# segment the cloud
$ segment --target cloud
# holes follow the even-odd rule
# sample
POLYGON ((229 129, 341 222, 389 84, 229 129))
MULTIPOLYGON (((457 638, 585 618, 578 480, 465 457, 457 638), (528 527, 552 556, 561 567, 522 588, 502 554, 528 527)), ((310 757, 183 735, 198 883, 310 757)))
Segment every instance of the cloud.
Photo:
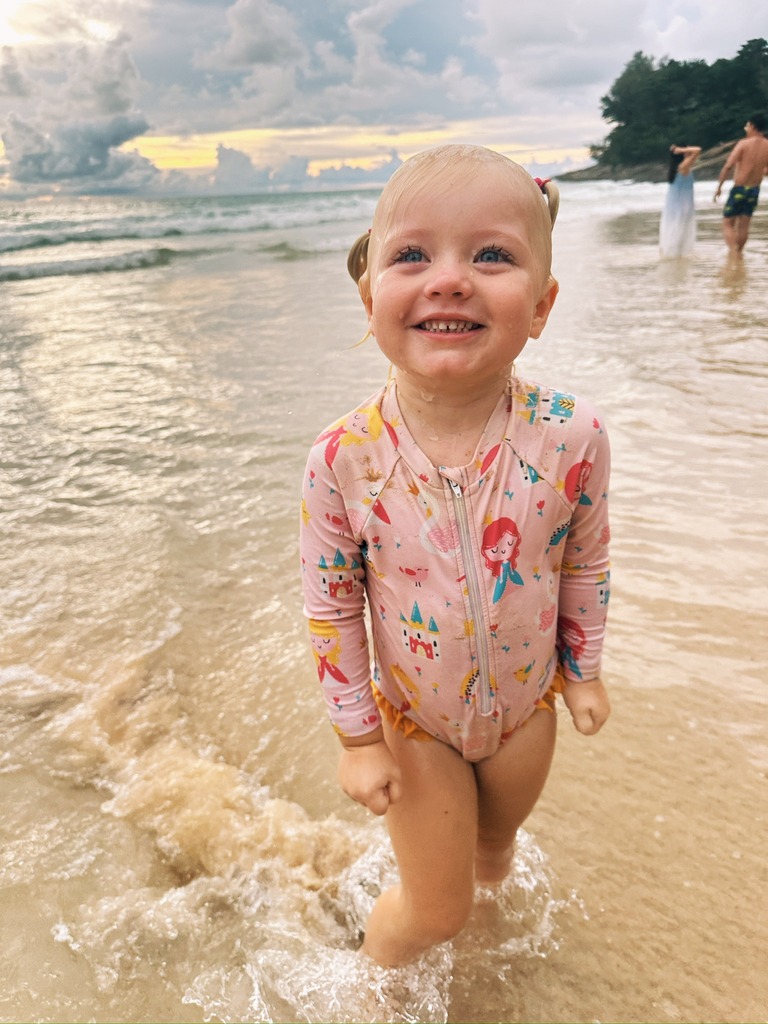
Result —
MULTIPOLYGON (((402 161, 394 150, 370 168, 357 167, 341 162, 336 166, 324 168, 313 175, 309 175, 309 161, 304 157, 292 156, 276 167, 257 167, 246 153, 220 144, 217 148, 217 165, 211 180, 211 189, 220 194, 238 194, 288 188, 333 188, 384 184, 402 161)), ((180 188, 184 191, 189 191, 189 183, 183 184, 177 176, 167 178, 162 187, 169 191, 180 188)))
POLYGON ((289 66, 260 66, 253 69, 249 76, 243 80, 242 85, 232 91, 232 97, 239 106, 250 111, 250 116, 259 123, 272 125, 280 123, 285 125, 319 123, 310 114, 308 106, 304 105, 302 92, 297 82, 295 69, 289 66), (296 115, 298 109, 300 114, 296 115))
POLYGON ((318 184, 333 187, 359 185, 384 184, 392 174, 403 162, 394 148, 386 158, 372 168, 364 168, 351 166, 343 163, 337 167, 326 168, 320 171, 314 179, 318 184))
POLYGON ((270 185, 270 174, 269 169, 257 169, 247 154, 220 144, 217 148, 217 165, 212 182, 215 191, 224 194, 236 194, 262 190, 270 185))
POLYGON ((481 142, 545 165, 576 159, 608 132, 600 116, 600 100, 637 49, 657 57, 710 60, 733 56, 764 20, 764 0, 742 0, 723 20, 720 0, 550 0, 545 9, 508 0, 230 0, 31 0, 17 8, 13 28, 24 37, 0 50, 0 124, 5 124, 6 160, 16 183, 54 182, 58 167, 63 188, 182 188, 181 174, 162 173, 125 145, 149 132, 156 136, 212 136, 217 165, 193 183, 218 188, 284 184, 341 182, 364 176, 362 161, 387 162, 388 134, 412 152, 423 138, 481 142), (260 140, 252 152, 224 145, 226 134, 248 129, 260 140), (332 150, 332 128, 339 144, 357 149, 332 150))
POLYGON ((515 113, 529 113, 538 109, 547 114, 567 108, 569 100, 578 99, 581 105, 588 94, 593 97, 609 85, 635 50, 642 35, 639 27, 647 4, 641 0, 628 0, 619 6, 612 0, 549 0, 545 18, 533 18, 525 5, 504 3, 499 0, 476 0, 473 16, 480 31, 476 45, 499 69, 499 93, 508 110, 515 113))
POLYGON ((270 0, 237 0, 226 12, 226 20, 230 31, 224 42, 214 48, 209 59, 201 61, 203 66, 218 67, 265 65, 281 66, 288 62, 298 61, 306 57, 306 48, 301 38, 297 21, 286 7, 270 0))
POLYGON ((20 68, 16 54, 10 46, 3 46, 0 50, 0 96, 16 98, 22 98, 28 96, 30 92, 30 84, 26 76, 20 68))
POLYGON ((13 183, 35 190, 35 186, 60 187, 62 191, 133 191, 150 187, 161 176, 155 165, 137 153, 123 152, 119 147, 143 135, 151 125, 134 107, 140 83, 127 35, 114 25, 111 38, 94 37, 96 23, 87 17, 86 5, 76 0, 70 7, 56 3, 45 9, 37 5, 21 9, 20 26, 37 30, 34 47, 4 47, 0 59, 0 95, 6 94, 8 110, 1 136, 5 150, 6 166, 13 183), (64 41, 54 45, 50 40, 58 31, 64 41))
POLYGON ((11 175, 18 182, 25 185, 58 184, 66 190, 77 190, 83 186, 94 191, 132 191, 151 184, 159 172, 150 162, 136 153, 119 152, 118 147, 142 134, 148 126, 145 120, 121 115, 110 119, 63 123, 48 135, 19 117, 12 115, 2 138, 11 175))

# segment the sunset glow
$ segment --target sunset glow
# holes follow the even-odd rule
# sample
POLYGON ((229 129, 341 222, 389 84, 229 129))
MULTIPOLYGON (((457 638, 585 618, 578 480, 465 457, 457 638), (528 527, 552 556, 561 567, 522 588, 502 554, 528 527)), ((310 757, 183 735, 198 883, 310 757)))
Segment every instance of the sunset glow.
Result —
POLYGON ((212 171, 217 165, 217 147, 221 145, 246 153, 255 166, 272 166, 287 154, 293 157, 304 157, 309 161, 308 174, 313 177, 321 170, 343 166, 370 170, 386 161, 394 149, 402 160, 427 147, 450 142, 471 142, 490 146, 522 164, 568 161, 586 162, 589 155, 586 147, 554 149, 550 147, 537 147, 529 142, 517 144, 511 141, 495 119, 490 123, 456 124, 441 129, 398 131, 394 129, 356 127, 352 128, 326 127, 303 129, 252 129, 187 136, 145 136, 133 140, 123 148, 134 151, 151 160, 160 170, 212 171))

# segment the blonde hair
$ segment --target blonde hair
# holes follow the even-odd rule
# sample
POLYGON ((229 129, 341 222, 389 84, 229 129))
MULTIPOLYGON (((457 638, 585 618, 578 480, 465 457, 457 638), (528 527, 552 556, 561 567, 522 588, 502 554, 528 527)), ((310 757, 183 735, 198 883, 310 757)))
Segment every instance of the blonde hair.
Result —
POLYGON ((376 243, 382 235, 392 211, 407 193, 410 201, 417 201, 419 194, 425 190, 448 190, 470 164, 498 167, 509 176, 511 184, 519 185, 539 220, 545 277, 549 276, 551 264, 551 235, 559 208, 559 189, 553 181, 542 182, 530 176, 524 168, 500 154, 484 147, 450 144, 427 150, 412 157, 402 164, 389 180, 379 199, 374 216, 373 227, 356 239, 350 249, 347 260, 347 270, 357 284, 363 298, 370 292, 369 272, 371 242, 376 243))

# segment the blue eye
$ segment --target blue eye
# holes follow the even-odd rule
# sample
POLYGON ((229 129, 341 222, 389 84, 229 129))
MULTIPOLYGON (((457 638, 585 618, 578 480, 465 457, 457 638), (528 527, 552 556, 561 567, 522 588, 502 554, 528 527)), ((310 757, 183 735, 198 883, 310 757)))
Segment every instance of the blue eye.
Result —
POLYGON ((425 257, 421 250, 413 247, 408 247, 398 252, 396 256, 394 262, 409 263, 420 263, 425 257))
POLYGON ((481 250, 475 258, 476 262, 483 263, 489 263, 512 262, 512 258, 509 253, 497 246, 488 246, 481 250))

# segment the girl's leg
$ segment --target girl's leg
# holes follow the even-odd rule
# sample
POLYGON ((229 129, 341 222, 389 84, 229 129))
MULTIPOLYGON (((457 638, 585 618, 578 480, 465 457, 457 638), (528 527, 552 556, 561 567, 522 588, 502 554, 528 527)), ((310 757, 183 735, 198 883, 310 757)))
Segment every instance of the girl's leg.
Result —
POLYGON ((388 809, 386 819, 400 875, 400 883, 384 892, 376 902, 367 925, 363 951, 384 966, 391 967, 410 962, 431 946, 452 938, 463 926, 472 908, 474 889, 474 863, 477 829, 477 793, 473 768, 453 749, 439 740, 419 741, 396 732, 384 721, 385 738, 402 771, 402 798, 388 809))
POLYGON ((514 842, 517 831, 534 807, 544 787, 554 752, 556 732, 556 714, 547 709, 539 709, 490 757, 474 765, 478 795, 478 820, 476 864, 477 881, 483 883, 501 882, 508 874, 514 850, 514 842))

